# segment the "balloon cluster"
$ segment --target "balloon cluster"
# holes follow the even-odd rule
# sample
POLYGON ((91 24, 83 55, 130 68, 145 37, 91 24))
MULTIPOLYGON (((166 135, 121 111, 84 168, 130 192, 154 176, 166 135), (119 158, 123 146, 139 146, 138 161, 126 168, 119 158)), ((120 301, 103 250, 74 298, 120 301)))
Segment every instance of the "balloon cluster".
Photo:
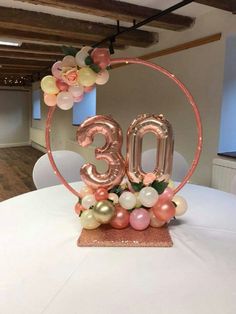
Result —
POLYGON ((110 55, 108 50, 104 48, 98 48, 92 49, 91 47, 85 46, 74 55, 76 56, 68 55, 65 56, 62 61, 58 61, 54 63, 51 70, 52 74, 44 77, 41 81, 41 87, 44 93, 44 101, 47 106, 57 106, 64 110, 68 110, 72 108, 74 103, 82 101, 84 94, 91 91, 96 85, 103 85, 109 80, 109 72, 106 70, 110 63, 110 55))
POLYGON ((154 177, 153 173, 148 173, 140 184, 132 183, 126 178, 122 181, 120 185, 108 190, 102 187, 95 190, 86 185, 81 188, 80 192, 81 198, 75 206, 75 211, 80 217, 82 227, 86 229, 96 229, 102 224, 108 224, 112 227, 118 229, 122 229, 130 226, 134 229, 139 231, 144 230, 150 226, 156 228, 161 227, 170 221, 173 217, 183 215, 187 209, 187 204, 184 198, 174 194, 173 186, 173 182, 156 181, 154 177))

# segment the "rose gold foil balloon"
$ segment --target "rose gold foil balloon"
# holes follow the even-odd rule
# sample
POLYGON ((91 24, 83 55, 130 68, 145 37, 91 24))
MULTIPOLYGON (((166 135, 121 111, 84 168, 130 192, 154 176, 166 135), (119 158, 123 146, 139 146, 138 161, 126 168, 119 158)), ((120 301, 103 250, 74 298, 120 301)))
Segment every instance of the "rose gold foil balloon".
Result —
POLYGON ((110 224, 113 228, 120 229, 126 228, 129 224, 130 217, 129 217, 130 215, 128 211, 122 207, 117 205, 115 208, 116 209, 115 212, 114 216, 110 222, 110 224))
POLYGON ((153 172, 155 175, 157 180, 168 180, 170 177, 172 169, 173 153, 173 148, 174 142, 173 137, 173 133, 171 125, 168 121, 161 116, 148 114, 144 114, 138 116, 132 123, 129 128, 127 132, 127 156, 126 154, 127 175, 130 181, 135 182, 139 182, 143 180, 146 174, 142 169, 141 163, 142 157, 142 145, 143 137, 148 133, 154 133, 157 139, 157 149, 156 166, 153 172))
POLYGON ((103 187, 109 190, 116 185, 119 185, 125 173, 125 163, 123 158, 121 154, 122 140, 122 132, 120 127, 118 123, 109 116, 101 115, 97 115, 86 120, 80 125, 77 131, 77 140, 79 144, 83 147, 90 145, 93 141, 95 134, 103 134, 106 142, 104 146, 100 148, 96 148, 95 155, 97 160, 105 160, 108 164, 108 170, 104 173, 99 173, 94 165, 90 163, 83 165, 80 171, 82 180, 89 186, 94 189, 101 187, 103 187))

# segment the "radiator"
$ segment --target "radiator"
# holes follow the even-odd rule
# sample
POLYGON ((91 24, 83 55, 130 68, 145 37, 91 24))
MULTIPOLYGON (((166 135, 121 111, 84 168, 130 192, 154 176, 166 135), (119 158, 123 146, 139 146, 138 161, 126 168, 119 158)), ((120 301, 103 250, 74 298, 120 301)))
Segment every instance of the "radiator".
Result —
POLYGON ((231 183, 234 176, 236 176, 236 161, 232 161, 227 159, 214 158, 216 159, 213 159, 212 180, 212 187, 223 191, 230 192, 231 190, 231 183))

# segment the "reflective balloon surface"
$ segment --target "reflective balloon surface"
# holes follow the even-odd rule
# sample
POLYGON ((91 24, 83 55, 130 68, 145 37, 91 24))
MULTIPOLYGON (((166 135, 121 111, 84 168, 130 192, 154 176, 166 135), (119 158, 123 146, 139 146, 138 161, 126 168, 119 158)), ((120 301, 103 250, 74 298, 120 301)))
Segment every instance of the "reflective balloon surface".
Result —
POLYGON ((83 165, 80 171, 82 180, 89 186, 94 189, 101 187, 108 189, 110 189, 116 185, 119 185, 125 173, 125 163, 123 158, 121 154, 122 140, 122 132, 120 127, 118 123, 109 116, 97 115, 86 120, 80 125, 77 131, 77 140, 79 144, 83 147, 90 145, 93 141, 95 134, 103 134, 105 138, 105 145, 101 148, 96 148, 95 153, 96 159, 106 161, 108 165, 108 170, 104 173, 99 173, 94 165, 90 163, 83 165))
POLYGON ((143 137, 148 133, 154 133, 157 139, 157 149, 158 153, 156 159, 156 165, 153 171, 155 175, 157 180, 168 180, 170 177, 172 169, 173 153, 174 142, 173 137, 173 133, 171 125, 168 121, 161 116, 154 115, 148 114, 144 114, 138 116, 132 123, 129 128, 127 134, 127 155, 126 159, 127 167, 127 174, 131 182, 142 182, 146 174, 142 169, 141 163, 142 157, 142 147, 143 137))

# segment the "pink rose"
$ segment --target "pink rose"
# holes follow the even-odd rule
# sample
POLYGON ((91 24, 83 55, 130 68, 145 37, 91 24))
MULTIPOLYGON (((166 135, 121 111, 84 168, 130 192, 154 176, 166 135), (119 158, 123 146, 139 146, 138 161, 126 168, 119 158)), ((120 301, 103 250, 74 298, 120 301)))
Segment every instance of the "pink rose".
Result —
POLYGON ((68 72, 63 73, 62 76, 64 82, 71 86, 71 85, 75 85, 79 83, 77 82, 78 78, 78 72, 76 68, 71 68, 73 69, 66 71, 68 72))
POLYGON ((155 174, 153 173, 148 173, 144 176, 143 183, 146 187, 147 186, 151 184, 156 178, 155 174))

